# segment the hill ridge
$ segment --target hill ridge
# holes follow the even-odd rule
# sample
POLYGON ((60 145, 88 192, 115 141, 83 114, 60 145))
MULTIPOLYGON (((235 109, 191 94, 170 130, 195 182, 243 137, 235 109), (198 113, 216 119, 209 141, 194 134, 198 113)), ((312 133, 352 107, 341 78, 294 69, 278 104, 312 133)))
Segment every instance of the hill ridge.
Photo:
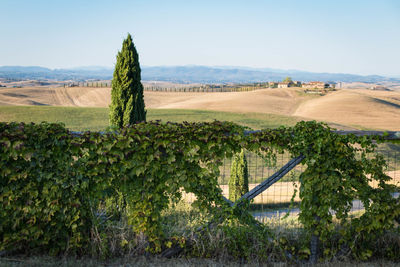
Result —
MULTIPOLYGON (((287 70, 268 68, 234 67, 236 66, 204 66, 191 65, 187 66, 142 66, 142 80, 147 81, 161 81, 187 83, 238 83, 255 82, 278 81, 282 80, 288 76, 295 80, 305 81, 318 80, 327 82, 331 81, 335 82, 339 81, 344 82, 365 82, 372 83, 388 81, 395 82, 400 82, 400 78, 393 78, 376 75, 363 75, 340 73, 312 72, 297 70, 287 70)), ((17 79, 39 79, 72 80, 79 81, 91 79, 99 79, 108 80, 112 78, 113 68, 109 67, 91 66, 63 69, 53 69, 37 66, 0 66, 0 78, 17 79)))

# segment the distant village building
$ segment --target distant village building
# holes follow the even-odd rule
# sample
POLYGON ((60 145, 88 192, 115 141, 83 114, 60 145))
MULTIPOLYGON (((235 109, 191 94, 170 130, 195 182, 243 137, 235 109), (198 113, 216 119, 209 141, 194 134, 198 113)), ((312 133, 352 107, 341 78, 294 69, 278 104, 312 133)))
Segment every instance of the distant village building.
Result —
POLYGON ((302 83, 299 81, 292 81, 292 82, 291 86, 296 87, 301 87, 302 83))
POLYGON ((286 88, 290 87, 291 83, 287 82, 279 82, 278 84, 278 88, 286 88))
POLYGON ((341 83, 336 84, 335 82, 328 82, 314 81, 302 83, 301 81, 291 81, 289 82, 268 82, 268 87, 273 88, 281 88, 298 87, 302 87, 308 89, 325 89, 329 88, 333 89, 341 87, 341 83))
POLYGON ((380 90, 385 91, 390 90, 386 87, 381 85, 375 85, 370 88, 373 90, 380 90))
POLYGON ((271 88, 276 88, 278 84, 277 82, 268 82, 268 86, 271 88))
POLYGON ((329 88, 329 84, 324 82, 316 81, 310 81, 312 82, 304 83, 302 85, 303 88, 314 89, 322 89, 329 88))

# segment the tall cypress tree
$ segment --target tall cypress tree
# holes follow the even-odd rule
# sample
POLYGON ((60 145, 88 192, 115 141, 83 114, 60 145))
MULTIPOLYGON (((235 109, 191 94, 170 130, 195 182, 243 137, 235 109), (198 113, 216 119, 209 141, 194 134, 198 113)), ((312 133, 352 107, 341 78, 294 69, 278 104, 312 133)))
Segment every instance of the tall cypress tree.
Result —
POLYGON ((141 71, 139 63, 139 57, 130 35, 129 32, 127 38, 123 41, 122 50, 117 55, 117 60, 114 71, 112 82, 111 101, 109 115, 110 126, 116 126, 120 128, 134 123, 146 121, 146 115, 143 92, 143 86, 141 82, 141 71))
POLYGON ((247 160, 243 148, 241 152, 234 155, 232 163, 229 184, 229 199, 234 202, 240 198, 243 195, 249 191, 248 178, 248 173, 247 160))

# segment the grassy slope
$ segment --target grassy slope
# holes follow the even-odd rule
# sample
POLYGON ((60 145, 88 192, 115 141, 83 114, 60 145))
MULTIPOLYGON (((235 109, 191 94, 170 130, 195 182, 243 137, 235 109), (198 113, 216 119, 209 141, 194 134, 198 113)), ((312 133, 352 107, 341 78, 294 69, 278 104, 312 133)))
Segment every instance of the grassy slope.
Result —
MULTIPOLYGON (((105 129, 108 125, 108 108, 70 107, 38 106, 0 106, 0 121, 4 121, 33 122, 38 123, 43 121, 52 122, 61 122, 65 123, 66 127, 76 131, 89 130, 96 131, 105 129)), ((212 111, 172 109, 148 109, 147 120, 157 120, 178 122, 187 121, 193 122, 218 120, 223 121, 231 121, 254 129, 271 128, 275 128, 281 125, 291 126, 295 124, 299 119, 287 116, 270 114, 252 113, 239 113, 212 111)))

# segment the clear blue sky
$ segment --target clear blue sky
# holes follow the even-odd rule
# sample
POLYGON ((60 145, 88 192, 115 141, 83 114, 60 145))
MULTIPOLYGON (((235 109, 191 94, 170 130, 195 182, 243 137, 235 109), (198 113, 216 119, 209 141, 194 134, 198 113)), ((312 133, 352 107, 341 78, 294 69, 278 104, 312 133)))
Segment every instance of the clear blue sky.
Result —
POLYGON ((110 0, 0 0, 0 65, 32 65, 57 68, 98 65, 103 66, 114 66, 115 57, 127 32, 131 33, 140 56, 140 63, 147 66, 164 65, 224 65, 294 69, 321 72, 330 72, 400 76, 400 0, 381 0, 369 1, 343 0, 295 1, 220 0, 178 1, 132 0, 128 1, 110 0))

